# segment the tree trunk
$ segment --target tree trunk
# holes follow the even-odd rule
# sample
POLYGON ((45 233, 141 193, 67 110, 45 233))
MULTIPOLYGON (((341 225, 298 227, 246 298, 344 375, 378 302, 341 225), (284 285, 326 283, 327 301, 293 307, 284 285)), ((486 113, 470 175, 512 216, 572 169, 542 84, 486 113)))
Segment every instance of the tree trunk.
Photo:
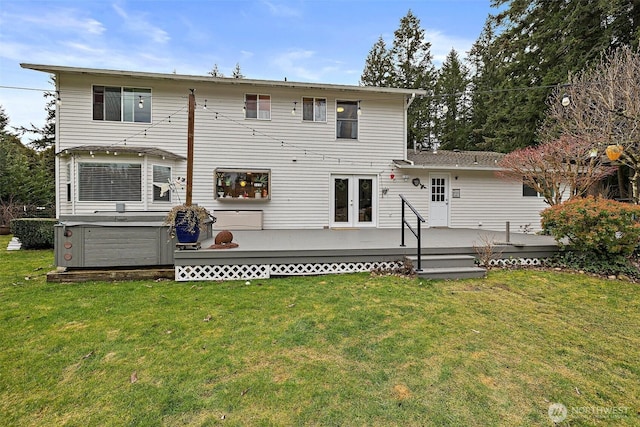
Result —
POLYGON ((634 166, 633 170, 633 174, 631 177, 632 196, 634 204, 639 204, 638 184, 638 180, 640 177, 640 163, 636 163, 634 166))
POLYGON ((618 185, 619 191, 619 198, 622 199, 627 199, 628 197, 628 189, 626 181, 624 175, 623 167, 624 166, 620 165, 617 170, 618 185))

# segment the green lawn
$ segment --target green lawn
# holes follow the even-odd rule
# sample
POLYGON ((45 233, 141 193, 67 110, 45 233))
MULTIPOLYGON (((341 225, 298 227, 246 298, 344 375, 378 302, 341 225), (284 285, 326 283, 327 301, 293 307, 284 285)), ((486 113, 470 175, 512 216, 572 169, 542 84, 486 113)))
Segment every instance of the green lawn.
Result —
POLYGON ((437 282, 359 274, 233 282, 91 282, 79 284, 46 284, 45 274, 53 268, 53 251, 5 251, 9 239, 1 236, 0 247, 0 424, 9 426, 188 425, 269 426, 429 426, 554 425, 547 412, 551 403, 563 403, 569 412, 562 425, 640 425, 640 285, 596 279, 584 275, 533 271, 494 271, 484 280, 437 282))

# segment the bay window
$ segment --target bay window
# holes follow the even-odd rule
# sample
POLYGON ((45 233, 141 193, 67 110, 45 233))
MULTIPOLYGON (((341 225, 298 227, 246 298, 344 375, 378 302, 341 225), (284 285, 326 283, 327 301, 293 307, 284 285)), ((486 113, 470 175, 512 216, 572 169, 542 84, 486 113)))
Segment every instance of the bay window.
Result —
POLYGON ((142 201, 142 168, 141 164, 127 163, 78 163, 78 201, 142 201))

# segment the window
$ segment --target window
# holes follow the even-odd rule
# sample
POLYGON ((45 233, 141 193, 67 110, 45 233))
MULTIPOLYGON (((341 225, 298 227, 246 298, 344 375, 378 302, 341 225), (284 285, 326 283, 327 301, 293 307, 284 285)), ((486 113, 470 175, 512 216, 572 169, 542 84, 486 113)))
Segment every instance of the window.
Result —
POLYGON ((523 184, 522 189, 522 193, 523 197, 538 197, 538 193, 536 190, 529 186, 525 184, 523 184))
POLYGON ((265 95, 247 94, 245 97, 245 118, 254 119, 267 120, 271 120, 271 102, 270 95, 265 95))
POLYGON ((66 169, 67 174, 66 179, 66 199, 67 203, 72 201, 71 184, 72 180, 71 179, 71 165, 72 164, 68 163, 66 169))
POLYGON ((337 114, 337 119, 336 134, 337 138, 357 139, 358 135, 358 101, 337 101, 337 106, 336 110, 337 114))
POLYGON ((169 202, 171 201, 170 195, 171 193, 168 186, 171 180, 171 167, 157 165, 153 165, 153 201, 156 202, 160 201, 169 202))
POLYGON ((134 122, 147 123, 151 123, 151 90, 147 89, 100 86, 93 86, 93 120, 134 122))
POLYGON ((141 164, 121 163, 79 163, 78 168, 79 183, 78 192, 79 201, 142 201, 141 180, 142 176, 141 171, 141 164))
POLYGON ((303 97, 303 121, 307 121, 326 122, 326 99, 320 98, 313 98, 303 97))
POLYGON ((215 198, 219 201, 256 200, 265 200, 270 198, 270 170, 264 170, 224 169, 216 169, 214 175, 215 198))

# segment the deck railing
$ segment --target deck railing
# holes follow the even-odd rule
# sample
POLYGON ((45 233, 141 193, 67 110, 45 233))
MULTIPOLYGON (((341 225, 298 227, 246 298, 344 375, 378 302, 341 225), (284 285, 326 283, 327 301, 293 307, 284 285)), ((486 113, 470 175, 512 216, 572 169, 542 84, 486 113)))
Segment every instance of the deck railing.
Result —
POLYGON ((406 226, 413 234, 417 240, 417 271, 422 271, 421 264, 421 223, 427 222, 421 215, 404 196, 400 193, 400 197, 402 201, 402 207, 401 211, 402 215, 401 242, 400 246, 405 247, 405 235, 404 231, 406 226), (408 206, 415 215, 416 219, 416 227, 415 230, 407 220, 405 216, 405 206, 408 206))

